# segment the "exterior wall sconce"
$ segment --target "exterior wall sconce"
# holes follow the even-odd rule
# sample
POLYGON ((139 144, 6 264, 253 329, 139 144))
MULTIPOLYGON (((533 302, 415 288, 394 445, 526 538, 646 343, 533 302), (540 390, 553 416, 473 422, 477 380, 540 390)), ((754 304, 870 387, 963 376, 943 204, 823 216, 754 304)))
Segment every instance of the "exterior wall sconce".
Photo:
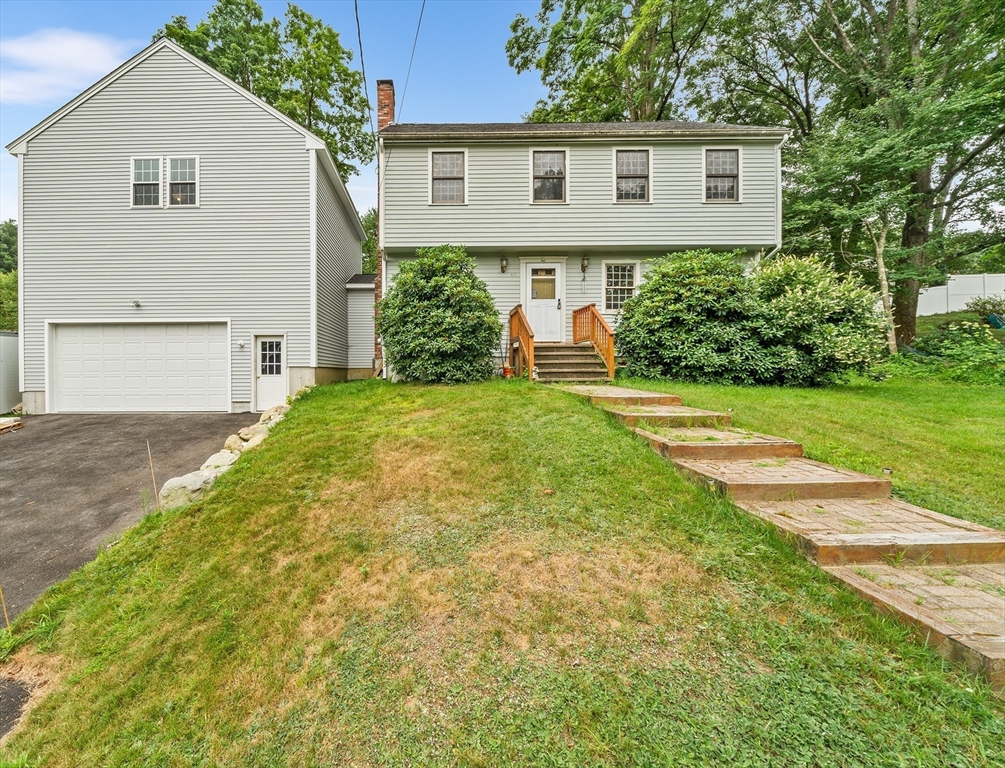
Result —
POLYGON ((589 266, 589 259, 587 256, 583 256, 581 260, 581 270, 584 274, 586 272, 589 266))
POLYGON ((508 258, 504 255, 500 257, 500 273, 506 273, 508 266, 508 258))
POLYGON ((141 306, 140 302, 141 301, 133 299, 131 303, 132 307, 137 308, 141 306))

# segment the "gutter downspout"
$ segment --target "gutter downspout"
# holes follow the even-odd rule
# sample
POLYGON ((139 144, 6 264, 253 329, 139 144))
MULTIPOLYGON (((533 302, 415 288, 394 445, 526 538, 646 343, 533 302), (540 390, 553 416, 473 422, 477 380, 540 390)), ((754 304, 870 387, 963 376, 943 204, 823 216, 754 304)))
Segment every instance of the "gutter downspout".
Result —
POLYGON ((753 262, 755 267, 759 264, 762 258, 769 259, 777 253, 781 248, 783 243, 782 234, 782 203, 781 180, 781 151, 791 134, 791 132, 787 132, 782 139, 777 148, 776 203, 777 217, 776 222, 776 240, 775 247, 767 254, 763 256, 758 255, 753 262))

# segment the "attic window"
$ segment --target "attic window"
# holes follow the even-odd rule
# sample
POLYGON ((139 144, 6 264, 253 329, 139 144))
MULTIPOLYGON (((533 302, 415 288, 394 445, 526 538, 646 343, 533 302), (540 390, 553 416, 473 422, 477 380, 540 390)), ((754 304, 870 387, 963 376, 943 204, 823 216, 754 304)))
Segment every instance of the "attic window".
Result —
POLYGON ((465 200, 465 156, 463 151, 452 151, 450 152, 433 152, 431 157, 432 175, 431 203, 436 204, 463 204, 465 200))
POLYGON ((178 206, 195 206, 199 205, 198 194, 198 158, 169 158, 169 205, 173 207, 178 206))
POLYGON ((160 207, 160 186, 161 158, 140 158, 133 160, 132 179, 132 207, 160 207))

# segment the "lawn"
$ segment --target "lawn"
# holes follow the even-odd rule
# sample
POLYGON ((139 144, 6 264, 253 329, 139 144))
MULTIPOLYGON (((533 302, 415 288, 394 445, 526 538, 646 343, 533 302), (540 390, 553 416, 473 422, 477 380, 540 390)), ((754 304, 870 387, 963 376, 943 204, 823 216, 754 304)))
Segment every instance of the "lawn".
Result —
POLYGON ((851 384, 814 389, 721 386, 630 380, 621 383, 680 394, 685 405, 716 410, 733 409, 733 423, 740 427, 798 440, 810 458, 881 477, 884 468, 893 468, 894 494, 904 500, 950 515, 1005 530, 1005 391, 1002 387, 965 385, 902 377, 879 382, 857 377, 851 384))
MULTIPOLYGON (((703 488, 689 483, 613 419, 565 392, 515 381, 446 388, 366 383, 320 387, 300 400, 261 448, 242 457, 209 498, 178 512, 154 514, 18 618, 13 640, 27 639, 5 662, 40 670, 55 681, 0 757, 30 765, 781 765, 1001 765, 1005 740, 1005 708, 983 685, 940 658, 799 556, 775 533, 703 488)), ((877 395, 877 416, 860 415, 875 428, 887 406, 877 395)), ((713 391, 688 388, 684 396, 713 399, 713 391)))
MULTIPOLYGON (((940 324, 967 322, 982 322, 982 318, 975 313, 964 311, 927 316, 917 317, 916 336, 922 337, 930 334, 937 330, 940 324)), ((1005 344, 1005 329, 992 329, 992 333, 1001 343, 1005 344)))

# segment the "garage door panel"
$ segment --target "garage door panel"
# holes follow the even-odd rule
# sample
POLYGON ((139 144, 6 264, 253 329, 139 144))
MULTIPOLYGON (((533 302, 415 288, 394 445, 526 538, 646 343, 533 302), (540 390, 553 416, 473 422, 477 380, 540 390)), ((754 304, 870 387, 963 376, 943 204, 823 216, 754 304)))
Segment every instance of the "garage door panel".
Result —
POLYGON ((229 380, 227 368, 228 339, 225 324, 136 324, 57 325, 54 329, 53 389, 54 411, 229 411, 229 380))

